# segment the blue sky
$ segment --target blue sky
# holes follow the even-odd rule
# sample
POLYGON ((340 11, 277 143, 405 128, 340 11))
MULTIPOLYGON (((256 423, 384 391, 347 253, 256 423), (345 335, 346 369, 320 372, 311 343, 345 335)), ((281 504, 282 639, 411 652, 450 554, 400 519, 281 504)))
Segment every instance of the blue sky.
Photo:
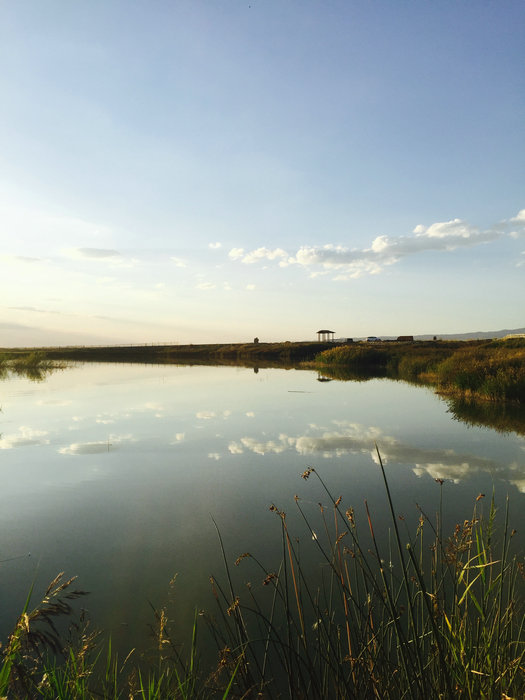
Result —
POLYGON ((525 4, 520 1, 480 2, 257 0, 154 0, 92 0, 85 2, 19 0, 0 3, 0 237, 0 346, 108 342, 195 342, 312 339, 319 328, 332 328, 338 336, 454 333, 524 327, 525 269, 525 4))

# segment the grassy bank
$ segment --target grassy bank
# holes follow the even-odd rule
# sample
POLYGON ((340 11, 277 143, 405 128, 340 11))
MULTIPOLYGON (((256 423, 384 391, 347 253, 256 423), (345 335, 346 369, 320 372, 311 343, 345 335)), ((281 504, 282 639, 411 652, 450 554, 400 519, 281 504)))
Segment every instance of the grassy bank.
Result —
POLYGON ((245 363, 251 366, 270 364, 281 366, 288 366, 313 359, 319 352, 332 346, 332 343, 322 343, 311 341, 303 342, 214 344, 168 345, 148 345, 93 347, 56 347, 33 349, 14 349, 2 351, 7 358, 15 359, 35 352, 49 360, 109 362, 221 364, 226 363, 245 363))
POLYGON ((28 603, 4 649, 0 678, 0 696, 58 698, 363 698, 516 698, 524 696, 525 621, 523 615, 523 561, 512 554, 513 540, 509 512, 497 513, 493 501, 485 503, 481 493, 451 534, 442 532, 443 481, 438 479, 439 509, 435 519, 417 508, 417 527, 412 533, 395 509, 379 455, 379 467, 385 486, 385 506, 390 513, 390 537, 380 539, 374 528, 374 516, 366 502, 361 512, 331 493, 313 467, 303 472, 304 490, 321 485, 325 496, 315 512, 313 503, 295 496, 295 505, 302 527, 298 538, 283 510, 272 504, 283 557, 267 566, 252 553, 241 553, 236 560, 223 550, 225 573, 211 579, 217 610, 199 614, 185 647, 180 646, 165 607, 154 611, 155 649, 149 659, 119 658, 106 645, 104 652, 90 628, 78 625, 65 645, 58 638, 56 619, 71 612, 70 603, 82 594, 60 576, 51 584, 42 602, 33 608, 28 603), (208 669, 200 664, 199 641, 205 631, 217 648, 217 664, 208 669), (304 564, 309 549, 316 553, 317 565, 312 568, 304 564))
POLYGON ((512 341, 428 342, 404 344, 369 345, 362 343, 332 348, 317 355, 315 365, 325 373, 333 373, 334 378, 344 378, 345 370, 350 373, 363 372, 373 375, 431 384, 439 391, 446 394, 481 400, 525 402, 525 340, 512 341))
POLYGON ((380 376, 433 385, 440 392, 454 396, 479 400, 525 402, 525 340, 518 339, 507 341, 429 341, 410 343, 354 343, 336 346, 332 343, 306 342, 188 345, 168 345, 18 349, 0 351, 0 371, 9 369, 37 377, 60 362, 72 361, 159 363, 220 365, 231 364, 253 367, 313 367, 336 379, 357 379, 380 376))

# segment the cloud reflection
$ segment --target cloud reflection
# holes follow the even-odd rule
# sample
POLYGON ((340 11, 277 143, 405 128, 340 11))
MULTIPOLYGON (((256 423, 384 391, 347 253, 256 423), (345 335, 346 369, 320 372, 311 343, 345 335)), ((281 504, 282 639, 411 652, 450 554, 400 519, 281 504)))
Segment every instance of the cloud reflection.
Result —
POLYGON ((277 439, 263 441, 250 437, 244 437, 229 444, 228 448, 231 454, 241 454, 246 450, 260 455, 281 453, 287 450, 295 449, 301 455, 316 455, 326 458, 338 457, 351 453, 360 453, 369 454, 374 461, 378 462, 376 444, 379 449, 383 463, 393 462, 410 465, 417 476, 427 474, 435 479, 439 478, 458 482, 477 473, 488 473, 509 482, 525 493, 525 467, 515 462, 505 465, 486 457, 464 453, 459 453, 451 449, 429 449, 403 443, 394 437, 384 434, 380 428, 372 426, 365 427, 356 423, 333 421, 337 429, 329 430, 314 425, 310 426, 311 434, 299 436, 279 435, 277 439))
POLYGON ((195 414, 198 419, 203 420, 209 420, 213 418, 219 418, 228 419, 232 414, 232 410, 226 409, 219 413, 213 410, 204 410, 200 411, 195 414))
POLYGON ((0 449, 10 449, 29 446, 49 444, 49 439, 45 436, 49 435, 47 431, 37 430, 27 426, 20 426, 17 433, 1 436, 0 437, 0 449))
POLYGON ((57 451, 61 454, 74 455, 95 454, 107 452, 114 450, 115 446, 108 441, 99 442, 73 443, 66 447, 61 448, 57 451))
POLYGON ((124 442, 134 442, 135 440, 132 435, 110 435, 107 440, 101 441, 85 442, 71 443, 70 445, 59 448, 58 452, 61 454, 70 455, 76 455, 97 454, 109 452, 119 448, 124 442))

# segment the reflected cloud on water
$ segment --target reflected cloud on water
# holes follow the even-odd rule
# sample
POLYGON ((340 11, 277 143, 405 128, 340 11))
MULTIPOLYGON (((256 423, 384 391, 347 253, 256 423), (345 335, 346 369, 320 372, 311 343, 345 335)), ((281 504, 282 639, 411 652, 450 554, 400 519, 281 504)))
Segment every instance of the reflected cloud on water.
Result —
POLYGON ((525 466, 516 461, 503 465, 490 458, 467 453, 459 453, 452 449, 425 448, 407 444, 373 426, 365 427, 356 423, 346 423, 342 421, 332 421, 337 429, 329 430, 313 425, 309 426, 313 434, 298 436, 291 436, 281 433, 277 439, 262 441, 256 438, 246 437, 229 443, 228 449, 231 454, 238 455, 247 450, 259 455, 283 453, 288 450, 295 450, 302 455, 315 455, 328 459, 354 453, 368 453, 374 461, 378 463, 377 446, 384 464, 391 462, 409 465, 417 476, 427 474, 435 479, 444 479, 458 482, 477 473, 486 473, 509 482, 525 493, 525 466))
POLYGON ((90 455, 110 452, 120 448, 123 444, 136 442, 132 435, 118 436, 120 435, 110 435, 107 440, 100 441, 84 442, 71 443, 71 444, 58 449, 58 453, 65 455, 90 455))
POLYGON ((210 420, 216 418, 223 419, 227 419, 232 415, 232 411, 228 409, 219 412, 212 410, 204 410, 198 411, 195 415, 197 419, 204 420, 210 420))
POLYGON ((61 454, 70 455, 74 455, 97 454, 112 451, 117 447, 108 441, 102 442, 73 443, 66 447, 61 448, 57 451, 61 454))
POLYGON ((37 430, 27 426, 20 426, 17 433, 5 435, 0 435, 0 449, 6 450, 21 447, 49 444, 49 439, 47 438, 48 432, 41 430, 37 430))

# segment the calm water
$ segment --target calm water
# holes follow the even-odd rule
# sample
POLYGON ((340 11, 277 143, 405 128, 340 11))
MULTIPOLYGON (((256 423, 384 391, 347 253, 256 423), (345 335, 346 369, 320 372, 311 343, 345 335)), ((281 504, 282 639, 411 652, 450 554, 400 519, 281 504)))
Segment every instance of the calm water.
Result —
MULTIPOLYGON (((0 384, 0 466, 2 477, 0 495, 0 633, 3 641, 14 622, 33 579, 39 594, 59 571, 79 576, 79 585, 92 593, 85 601, 95 623, 111 633, 116 644, 123 650, 142 642, 152 617, 149 601, 158 607, 167 600, 170 579, 176 574, 174 615, 183 635, 196 607, 212 608, 208 576, 223 577, 223 566, 212 517, 220 529, 230 561, 249 550, 276 570, 279 558, 279 521, 268 509, 272 502, 289 513, 290 523, 302 538, 305 529, 294 518, 294 494, 298 494, 315 521, 319 501, 328 502, 315 480, 302 481, 300 474, 313 465, 336 494, 363 518, 363 500, 367 498, 378 532, 386 532, 387 524, 384 493, 375 453, 376 442, 384 459, 397 512, 404 515, 409 526, 417 521, 417 502, 432 516, 440 498, 435 478, 444 478, 445 523, 450 527, 470 516, 476 495, 495 491, 498 506, 510 497, 511 526, 523 533, 525 498, 525 437, 467 425, 453 418, 444 401, 426 389, 387 380, 360 382, 319 382, 316 372, 235 368, 87 364, 50 375, 43 383, 15 377, 0 384)), ((257 581, 261 576, 248 567, 234 570, 239 579, 257 581)))

